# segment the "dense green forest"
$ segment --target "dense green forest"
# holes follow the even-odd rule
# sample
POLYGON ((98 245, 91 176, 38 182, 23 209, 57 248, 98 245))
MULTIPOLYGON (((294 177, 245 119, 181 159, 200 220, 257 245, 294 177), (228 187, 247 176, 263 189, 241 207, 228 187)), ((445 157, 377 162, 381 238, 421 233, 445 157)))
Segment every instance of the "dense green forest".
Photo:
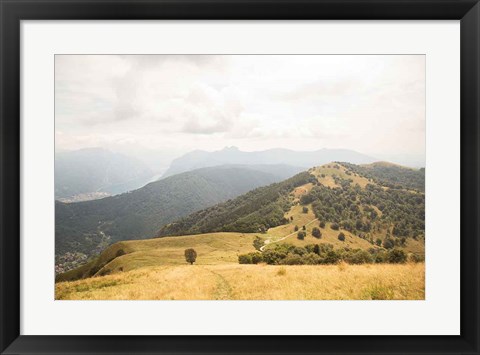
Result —
POLYGON ((275 167, 271 168, 275 173, 266 172, 263 166, 257 168, 231 165, 218 167, 206 168, 180 174, 151 183, 137 190, 127 193, 98 200, 66 204, 57 201, 55 205, 56 231, 55 237, 57 257, 67 252, 79 252, 89 255, 99 252, 109 244, 118 241, 130 239, 142 239, 155 236, 156 232, 164 225, 198 210, 235 197, 257 187, 266 185, 293 175, 287 168, 283 167, 281 173, 275 167))
POLYGON ((348 169, 347 173, 355 173, 365 177, 371 179, 378 184, 386 187, 400 189, 409 189, 421 191, 425 191, 425 169, 423 168, 416 170, 392 164, 380 162, 366 165, 358 165, 342 162, 341 164, 348 169))
POLYGON ((173 223, 166 225, 158 232, 157 236, 181 235, 205 233, 210 232, 232 231, 241 232, 260 232, 287 222, 284 217, 284 213, 291 207, 292 201, 289 194, 294 188, 316 180, 314 176, 307 172, 303 172, 285 181, 256 189, 234 199, 194 213, 173 223))
POLYGON ((425 199, 424 194, 394 189, 385 189, 377 185, 369 184, 363 189, 357 185, 353 186, 347 179, 337 179, 342 187, 333 189, 320 185, 314 186, 308 194, 302 196, 300 200, 302 204, 312 203, 313 211, 320 221, 333 222, 343 229, 360 236, 367 236, 371 232, 385 231, 395 237, 410 237, 419 238, 423 236, 425 225, 425 199))
POLYGON ((257 189, 234 199, 194 213, 160 229, 157 236, 180 235, 227 231, 242 232, 262 232, 269 228, 288 223, 284 216, 294 202, 292 190, 296 187, 309 183, 315 184, 310 191, 302 196, 299 202, 303 205, 311 204, 315 215, 321 223, 330 222, 333 228, 346 230, 373 243, 380 244, 386 242, 387 247, 405 244, 407 238, 420 239, 424 237, 425 217, 424 171, 383 164, 362 166, 344 163, 336 163, 346 168, 346 175, 355 174, 368 178, 371 182, 363 188, 349 180, 332 173, 332 176, 338 186, 334 188, 322 185, 314 176, 307 172, 299 174, 286 181, 257 189))

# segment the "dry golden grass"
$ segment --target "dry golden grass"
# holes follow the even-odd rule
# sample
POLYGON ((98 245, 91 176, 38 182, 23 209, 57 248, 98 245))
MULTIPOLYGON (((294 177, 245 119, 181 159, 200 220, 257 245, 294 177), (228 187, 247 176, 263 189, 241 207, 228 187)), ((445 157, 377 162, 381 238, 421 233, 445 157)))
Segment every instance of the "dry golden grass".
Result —
POLYGON ((351 179, 353 185, 357 184, 363 188, 368 184, 372 184, 373 182, 368 180, 368 179, 353 173, 349 176, 346 172, 347 169, 344 166, 333 163, 329 163, 322 166, 313 168, 309 170, 317 179, 319 182, 325 186, 333 188, 336 187, 340 187, 335 182, 332 176, 335 175, 344 179, 351 179), (334 167, 338 165, 338 169, 334 167), (323 173, 325 176, 321 177, 323 173))
POLYGON ((340 265, 289 266, 254 265, 223 264, 225 265, 192 265, 162 266, 146 268, 110 275, 71 282, 56 283, 56 299, 91 300, 212 300, 219 299, 242 300, 387 300, 393 299, 404 300, 422 300, 425 296, 425 271, 424 264, 410 264, 396 265, 390 264, 356 265, 338 264, 340 265))
POLYGON ((110 274, 115 272, 128 271, 150 266, 167 265, 183 265, 185 262, 184 251, 188 248, 194 248, 198 255, 198 264, 207 264, 238 263, 238 254, 242 254, 255 251, 253 245, 253 241, 255 234, 231 233, 210 233, 190 236, 168 237, 155 239, 130 241, 122 242, 130 253, 116 258, 100 270, 99 274, 106 273, 110 274))
MULTIPOLYGON (((311 221, 316 219, 312 209, 311 205, 307 205, 308 213, 302 213, 303 206, 299 205, 295 205, 284 215, 289 221, 292 216, 294 220, 287 224, 278 226, 273 228, 270 228, 264 236, 266 238, 270 238, 273 240, 283 237, 294 232, 294 229, 296 225, 301 229, 303 225, 307 225, 311 221)), ((310 224, 307 228, 312 226, 310 224)))
POLYGON ((293 193, 294 197, 298 198, 308 193, 312 189, 313 185, 312 183, 309 183, 298 187, 293 190, 293 193))

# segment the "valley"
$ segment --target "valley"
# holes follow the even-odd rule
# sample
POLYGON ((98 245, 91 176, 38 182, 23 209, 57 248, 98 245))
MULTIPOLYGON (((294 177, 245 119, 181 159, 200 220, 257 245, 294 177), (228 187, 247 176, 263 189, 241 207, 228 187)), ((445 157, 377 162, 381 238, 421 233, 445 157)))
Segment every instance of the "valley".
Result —
POLYGON ((151 183, 134 191, 97 200, 74 203, 55 202, 55 251, 57 263, 61 270, 66 271, 70 265, 60 264, 63 256, 67 253, 79 255, 78 262, 83 262, 87 258, 95 256, 109 244, 124 240, 149 238, 155 236, 156 232, 164 225, 196 211, 236 197, 257 187, 266 185, 289 178, 298 172, 297 168, 285 166, 253 166, 225 165, 216 167, 204 168, 180 174, 151 183))

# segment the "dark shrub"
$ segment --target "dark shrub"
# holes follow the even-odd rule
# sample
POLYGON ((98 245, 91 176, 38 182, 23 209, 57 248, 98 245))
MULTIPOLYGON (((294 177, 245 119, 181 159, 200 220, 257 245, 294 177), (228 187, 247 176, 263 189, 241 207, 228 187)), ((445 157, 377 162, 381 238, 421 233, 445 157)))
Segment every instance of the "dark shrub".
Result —
POLYGON ((294 231, 298 231, 299 229, 298 225, 297 224, 294 228, 294 231))
POLYGON ((320 228, 325 228, 325 222, 323 221, 322 220, 319 224, 320 228))
POLYGON ((239 264, 252 264, 252 258, 250 254, 243 254, 238 256, 239 264))
POLYGON ((341 242, 345 241, 345 234, 342 232, 340 232, 338 236, 338 240, 343 241, 341 242))
POLYGON ((308 209, 309 210, 307 207, 303 207, 302 210, 302 211, 304 214, 308 213, 308 209))
POLYGON ((262 253, 256 252, 252 253, 250 253, 252 261, 252 264, 257 264, 263 262, 263 257, 262 253))
POLYGON ((383 247, 386 249, 392 249, 395 245, 395 243, 393 239, 387 238, 383 241, 383 247))
POLYGON ((302 257, 298 255, 290 253, 287 256, 279 262, 279 264, 288 265, 300 265, 304 264, 304 261, 302 257))
POLYGON ((366 251, 362 250, 356 250, 347 257, 346 260, 349 264, 358 264, 371 263, 373 260, 372 255, 366 251))
POLYGON ((306 236, 306 233, 303 231, 299 231, 297 234, 297 238, 300 240, 304 240, 306 236))
POLYGON ((387 261, 390 263, 405 263, 407 259, 407 255, 406 254, 403 250, 397 249, 393 249, 388 252, 387 261))
POLYGON ((115 257, 118 257, 126 254, 124 250, 123 249, 119 249, 119 251, 118 249, 115 255, 117 256, 115 257))
POLYGON ((273 265, 278 264, 280 260, 284 258, 286 255, 285 253, 279 252, 275 250, 268 250, 263 253, 263 261, 267 263, 268 264, 273 265))
POLYGON ((321 238, 322 234, 319 228, 315 227, 312 230, 312 236, 316 237, 317 238, 321 238))
POLYGON ((339 225, 336 223, 332 223, 331 225, 331 229, 335 230, 339 230, 339 225))
POLYGON ((409 258, 409 261, 417 263, 420 262, 424 262, 425 260, 425 259, 424 255, 415 254, 411 254, 409 258))
POLYGON ((337 253, 333 250, 328 250, 330 251, 326 252, 324 256, 322 257, 322 254, 320 255, 322 258, 322 262, 320 263, 325 264, 337 264, 340 259, 340 257, 338 253, 337 253))
POLYGON ((373 256, 373 261, 376 263, 386 263, 387 261, 387 257, 388 253, 387 252, 383 250, 378 250, 373 256))
POLYGON ((307 249, 303 247, 296 247, 293 249, 293 253, 299 255, 299 256, 303 256, 303 255, 307 254, 307 249))
POLYGON ((310 265, 316 265, 321 263, 322 262, 322 258, 318 255, 315 253, 308 253, 302 257, 305 264, 310 265))

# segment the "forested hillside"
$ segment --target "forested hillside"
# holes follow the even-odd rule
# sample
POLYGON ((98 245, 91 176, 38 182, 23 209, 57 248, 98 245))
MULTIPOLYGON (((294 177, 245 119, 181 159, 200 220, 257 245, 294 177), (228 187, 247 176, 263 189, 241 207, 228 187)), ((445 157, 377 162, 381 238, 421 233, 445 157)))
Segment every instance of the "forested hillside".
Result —
POLYGON ((237 198, 197 212, 159 229, 158 236, 177 235, 217 232, 244 232, 261 233, 279 225, 291 223, 285 214, 295 204, 303 205, 307 211, 310 205, 316 217, 322 224, 329 223, 333 229, 347 231, 373 244, 390 246, 406 244, 406 238, 422 239, 424 235, 425 198, 424 193, 424 170, 415 170, 390 164, 375 164, 367 166, 360 166, 344 163, 333 163, 313 168, 286 181, 257 189, 237 198))
POLYGON ((90 255, 103 249, 112 242, 130 239, 148 238, 154 236, 160 227, 168 223, 198 210, 235 197, 257 187, 267 185, 285 178, 294 173, 295 169, 271 167, 274 173, 265 172, 266 167, 256 167, 237 166, 233 165, 202 169, 177 175, 151 183, 137 190, 127 193, 98 200, 66 204, 57 201, 55 210, 56 224, 56 256, 58 257, 68 252, 90 255))
POLYGON ((160 236, 194 234, 210 232, 228 231, 245 232, 261 232, 285 222, 284 214, 291 206, 291 201, 289 198, 290 191, 296 187, 303 185, 315 180, 314 176, 307 172, 303 172, 285 181, 256 189, 233 200, 222 203, 190 215, 176 222, 165 226, 156 234, 160 236))

